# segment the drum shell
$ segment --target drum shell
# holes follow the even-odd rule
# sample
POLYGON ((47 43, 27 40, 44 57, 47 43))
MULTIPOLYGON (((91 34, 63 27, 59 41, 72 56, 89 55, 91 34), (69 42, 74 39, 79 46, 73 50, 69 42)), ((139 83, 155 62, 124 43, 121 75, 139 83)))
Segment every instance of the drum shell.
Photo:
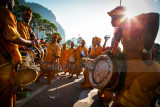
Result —
POLYGON ((22 64, 20 66, 21 68, 25 67, 29 67, 31 65, 32 59, 30 54, 26 51, 20 51, 22 58, 22 64))
POLYGON ((16 73, 15 78, 15 83, 17 84, 26 85, 30 84, 35 81, 38 76, 38 73, 35 69, 31 68, 23 68, 19 69, 16 73))
POLYGON ((89 78, 93 87, 100 89, 102 89, 106 88, 108 90, 115 92, 117 92, 121 90, 123 86, 126 72, 125 73, 126 66, 124 66, 125 64, 123 66, 123 64, 119 66, 116 60, 113 61, 113 60, 106 55, 102 55, 98 56, 95 60, 95 65, 93 69, 90 69, 90 76, 89 78), (105 67, 110 67, 107 70, 100 66, 101 65, 105 64, 104 63, 103 61, 106 61, 106 63, 105 67), (96 66, 99 66, 99 69, 100 70, 97 70, 96 66), (106 70, 107 71, 100 71, 102 70, 106 70), (101 62, 103 64, 98 64, 101 62), (125 71, 120 71, 123 69, 125 71))
MULTIPOLYGON (((44 56, 41 56, 45 54, 41 54, 41 52, 38 47, 34 46, 35 47, 32 47, 27 50, 30 55, 31 55, 34 62, 38 63, 44 56)), ((43 49, 42 50, 44 53, 43 49)))

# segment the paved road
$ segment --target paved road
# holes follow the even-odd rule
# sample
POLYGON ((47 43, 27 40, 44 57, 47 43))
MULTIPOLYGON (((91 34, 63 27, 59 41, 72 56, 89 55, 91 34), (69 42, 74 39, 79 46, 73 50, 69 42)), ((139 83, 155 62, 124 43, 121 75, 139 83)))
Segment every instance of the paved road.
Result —
POLYGON ((44 78, 40 80, 40 83, 34 83, 29 86, 33 91, 30 93, 28 93, 28 95, 26 98, 22 99, 23 98, 18 98, 16 102, 16 107, 55 107, 59 107, 63 106, 68 107, 91 107, 89 106, 97 107, 97 106, 101 107, 101 106, 103 107, 103 104, 97 101, 98 99, 97 95, 97 91, 96 89, 92 89, 84 90, 80 89, 80 85, 83 80, 83 78, 82 73, 79 78, 80 79, 76 79, 76 77, 72 78, 73 79, 68 79, 68 76, 60 76, 55 79, 52 80, 52 84, 50 85, 46 85, 46 79, 44 78))

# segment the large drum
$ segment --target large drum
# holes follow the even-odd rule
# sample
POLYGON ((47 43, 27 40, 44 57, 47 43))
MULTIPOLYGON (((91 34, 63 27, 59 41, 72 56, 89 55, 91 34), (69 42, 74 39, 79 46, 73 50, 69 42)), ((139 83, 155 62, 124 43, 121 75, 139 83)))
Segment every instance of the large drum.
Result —
POLYGON ((26 85, 30 84, 35 81, 38 76, 38 73, 35 69, 31 68, 27 67, 29 68, 21 68, 16 72, 15 79, 15 83, 17 84, 26 85))
POLYGON ((20 51, 22 58, 22 64, 18 64, 17 69, 17 71, 15 77, 15 82, 18 84, 22 84, 27 85, 31 83, 37 78, 38 74, 37 70, 33 68, 33 65, 31 68, 32 63, 38 61, 42 58, 41 53, 37 47, 31 47, 33 48, 29 48, 25 50, 24 49, 20 49, 20 51))
POLYGON ((32 59, 32 55, 30 54, 26 51, 20 51, 22 58, 22 64, 20 66, 21 68, 26 67, 32 66, 31 65, 32 59))
MULTIPOLYGON (((40 48, 38 48, 35 46, 30 48, 27 50, 28 54, 29 52, 32 57, 32 60, 34 60, 34 62, 39 62, 44 56, 44 54, 42 54, 40 50, 38 49, 40 48)), ((44 53, 44 49, 43 52, 44 53)))
POLYGON ((95 65, 94 59, 86 58, 82 58, 81 61, 81 67, 87 69, 93 69, 95 65))
POLYGON ((106 88, 110 90, 111 91, 117 92, 121 90, 123 86, 126 72, 126 64, 122 61, 124 60, 111 60, 111 58, 106 55, 102 55, 98 56, 95 60, 95 66, 92 66, 91 70, 90 68, 90 74, 89 78, 91 83, 93 86, 94 87, 99 89, 106 88))
POLYGON ((76 58, 75 55, 71 55, 69 58, 69 62, 72 64, 74 64, 76 62, 76 58))

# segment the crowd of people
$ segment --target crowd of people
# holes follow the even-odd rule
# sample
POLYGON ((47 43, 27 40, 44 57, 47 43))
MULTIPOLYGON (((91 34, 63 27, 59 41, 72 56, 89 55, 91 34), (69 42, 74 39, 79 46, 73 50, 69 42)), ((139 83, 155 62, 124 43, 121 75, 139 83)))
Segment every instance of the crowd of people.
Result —
MULTIPOLYGON (((81 41, 81 45, 75 48, 73 41, 67 50, 66 44, 59 45, 62 39, 58 37, 57 33, 53 33, 52 40, 49 44, 42 41, 37 40, 33 31, 29 25, 32 18, 32 9, 30 8, 23 12, 23 21, 17 23, 16 17, 10 12, 14 6, 14 0, 1 0, 0 3, 0 60, 0 102, 0 107, 13 107, 15 104, 16 97, 14 88, 15 84, 15 75, 18 74, 18 69, 21 69, 21 67, 30 67, 23 61, 38 64, 36 63, 40 63, 40 71, 33 81, 39 82, 39 79, 44 76, 48 77, 47 78, 47 84, 50 85, 53 77, 58 76, 60 71, 65 72, 61 75, 65 75, 69 74, 68 79, 73 78, 74 73, 78 78, 82 71, 84 75, 84 80, 81 84, 81 89, 95 88, 89 79, 90 69, 82 67, 82 58, 94 59, 101 55, 117 56, 121 53, 125 53, 125 60, 127 72, 126 73, 123 88, 118 92, 114 92, 106 88, 102 89, 98 89, 98 94, 100 99, 107 105, 112 101, 115 102, 111 105, 114 107, 140 107, 155 106, 155 101, 159 98, 160 78, 160 46, 158 43, 154 43, 158 31, 159 25, 159 14, 153 13, 141 14, 131 19, 125 17, 125 12, 128 10, 123 6, 119 6, 107 13, 112 18, 111 25, 116 28, 112 42, 110 47, 106 47, 106 44, 109 38, 110 37, 104 37, 105 41, 102 47, 101 44, 101 38, 97 37, 92 37, 92 46, 88 50, 85 46, 86 41, 84 40, 81 41), (38 54, 39 59, 34 60, 35 56, 30 52, 30 60, 24 60, 24 55, 21 53, 28 49, 28 47, 33 47, 38 50, 38 54), (118 46, 120 40, 123 46, 123 51, 118 46), (44 47, 46 47, 47 51, 44 51, 44 47), (112 98, 115 93, 116 98, 112 98)), ((18 85, 16 84, 18 88, 19 95, 21 95, 23 91, 28 89, 25 87, 29 84, 23 84, 19 83, 18 85)))

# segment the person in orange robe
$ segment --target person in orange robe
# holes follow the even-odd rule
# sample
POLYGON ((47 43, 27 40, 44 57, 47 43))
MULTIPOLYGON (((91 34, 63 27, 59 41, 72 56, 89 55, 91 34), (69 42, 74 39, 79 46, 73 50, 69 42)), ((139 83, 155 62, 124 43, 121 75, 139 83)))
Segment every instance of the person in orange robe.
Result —
POLYGON ((0 107, 13 107, 15 104, 15 100, 14 85, 15 67, 18 64, 22 62, 22 58, 20 53, 18 49, 18 45, 23 45, 28 46, 39 45, 39 41, 35 40, 26 40, 20 37, 20 35, 17 30, 17 21, 15 17, 11 12, 11 8, 12 10, 14 6, 14 0, 1 0, 0 3, 0 42, 0 81, 0 107))
POLYGON ((92 48, 90 54, 89 54, 92 59, 93 57, 92 55, 93 53, 96 48, 96 38, 94 36, 92 39, 92 48))
POLYGON ((32 10, 33 9, 30 8, 26 9, 23 13, 23 21, 22 22, 18 22, 17 28, 19 33, 21 34, 21 37, 27 40, 32 40, 36 38, 34 33, 29 24, 30 24, 30 22, 32 18, 32 10))
MULTIPOLYGON (((61 47, 60 43, 62 39, 63 38, 58 38, 57 40, 57 44, 61 47)), ((56 61, 59 66, 61 66, 60 63, 60 58, 57 58, 56 61)), ((61 69, 60 68, 62 67, 59 67, 59 72, 61 69)), ((57 77, 59 75, 57 72, 57 77)))
POLYGON ((60 58, 61 56, 61 47, 57 44, 57 40, 58 36, 59 35, 55 34, 52 36, 52 43, 49 44, 48 49, 47 47, 48 52, 45 58, 44 59, 43 63, 40 65, 40 69, 41 69, 39 77, 37 78, 37 82, 39 82, 40 77, 44 75, 45 73, 47 77, 47 84, 50 85, 51 83, 52 78, 56 75, 59 70, 59 68, 55 65, 59 65, 57 63, 57 58, 60 58))
POLYGON ((159 14, 155 13, 153 13, 141 14, 132 18, 128 18, 124 16, 127 10, 125 6, 119 6, 114 9, 108 13, 112 20, 111 22, 113 27, 118 27, 118 28, 115 35, 114 36, 114 43, 112 51, 113 55, 115 55, 118 44, 122 39, 123 41, 123 48, 126 54, 125 61, 126 59, 127 71, 124 83, 124 88, 121 90, 116 103, 113 104, 117 105, 116 104, 121 107, 145 107, 149 106, 154 96, 159 93, 158 88, 160 87, 159 82, 160 84, 160 65, 154 60, 150 60, 152 59, 151 54, 151 49, 152 47, 158 31, 159 25, 159 14))
POLYGON ((67 56, 68 52, 67 54, 68 50, 66 48, 66 44, 63 44, 63 49, 61 49, 61 55, 60 62, 62 69, 62 71, 65 73, 61 75, 66 75, 67 69, 67 59, 68 61, 67 56))
POLYGON ((82 58, 88 55, 88 51, 86 47, 85 46, 85 42, 83 39, 82 42, 81 46, 78 46, 76 49, 75 55, 76 59, 76 61, 73 66, 70 67, 72 67, 71 70, 71 76, 68 78, 72 78, 75 73, 77 75, 77 79, 78 77, 83 70, 81 67, 81 58, 82 58))
MULTIPOLYGON (((72 54, 72 56, 76 54, 75 53, 74 42, 71 42, 71 47, 69 48, 68 49, 67 61, 69 68, 69 74, 71 74, 71 69, 70 69, 73 64, 72 65, 72 61, 71 63, 69 59, 70 58, 72 54)), ((75 60, 76 60, 76 59, 75 58, 75 60)))
MULTIPOLYGON (((92 47, 93 50, 91 54, 91 58, 95 58, 100 55, 102 54, 102 46, 100 45, 101 41, 101 39, 97 37, 96 37, 92 39, 93 49, 92 47)), ((90 82, 89 77, 89 70, 86 68, 84 71, 84 80, 81 85, 81 87, 82 89, 93 88, 90 82)))
POLYGON ((102 40, 98 37, 95 37, 96 48, 94 50, 92 54, 92 57, 95 58, 102 54, 102 46, 100 45, 101 41, 102 40))
MULTIPOLYGON (((30 8, 26 9, 23 13, 23 20, 22 22, 18 22, 17 27, 17 29, 22 38, 26 39, 27 40, 32 40, 36 39, 35 35, 29 24, 32 18, 32 10, 33 9, 30 8)), ((27 91, 31 91, 31 89, 25 87, 27 86, 23 84, 18 84, 19 86, 18 85, 18 89, 16 93, 16 94, 21 97, 25 97, 26 96, 23 92, 23 90, 27 91)), ((19 46, 19 50, 22 51, 26 51, 24 50, 28 48, 27 47, 20 45, 19 46)), ((38 48, 40 50, 41 54, 42 57, 43 55, 43 51, 40 45, 38 48)), ((23 64, 22 62, 22 66, 24 66, 23 64)), ((32 60, 34 60, 33 58, 32 60)))

